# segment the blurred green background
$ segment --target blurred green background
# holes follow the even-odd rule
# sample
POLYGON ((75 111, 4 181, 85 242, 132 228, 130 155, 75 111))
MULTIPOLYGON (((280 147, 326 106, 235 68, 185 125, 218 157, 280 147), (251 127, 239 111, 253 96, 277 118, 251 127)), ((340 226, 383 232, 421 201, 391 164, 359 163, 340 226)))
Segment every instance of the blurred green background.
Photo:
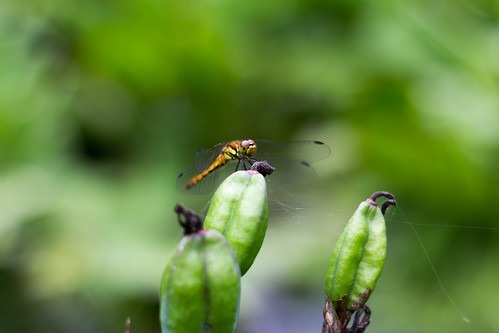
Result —
POLYGON ((338 234, 359 203, 377 189, 395 193, 400 206, 388 214, 388 261, 370 305, 374 315, 368 332, 499 332, 497 311, 499 264, 499 225, 497 215, 499 185, 499 2, 492 0, 424 1, 332 1, 320 0, 264 1, 210 0, 190 1, 4 0, 0 2, 0 274, 0 332, 121 332, 126 317, 132 316, 132 332, 158 332, 158 291, 161 272, 182 236, 172 209, 178 201, 201 210, 210 197, 186 196, 176 192, 175 181, 180 171, 192 165, 194 154, 200 148, 236 138, 283 140, 323 140, 333 149, 330 157, 316 164, 317 181, 298 193, 288 193, 294 200, 275 198, 278 202, 261 254, 243 281, 242 308, 237 332, 319 332, 322 322, 323 289, 328 260, 338 234))

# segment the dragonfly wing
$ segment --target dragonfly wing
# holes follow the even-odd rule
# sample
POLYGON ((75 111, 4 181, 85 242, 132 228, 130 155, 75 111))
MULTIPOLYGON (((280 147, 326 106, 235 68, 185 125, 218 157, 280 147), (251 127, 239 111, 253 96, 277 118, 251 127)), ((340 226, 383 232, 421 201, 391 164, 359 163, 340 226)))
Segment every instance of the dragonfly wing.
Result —
POLYGON ((316 173, 313 167, 310 166, 307 162, 287 159, 275 159, 271 162, 271 166, 275 168, 275 171, 270 175, 267 178, 269 185, 287 188, 313 183, 316 178, 316 173))
POLYGON ((200 150, 196 153, 194 165, 195 169, 200 172, 206 169, 216 158, 219 155, 226 143, 220 143, 216 145, 208 148, 204 148, 200 150))
POLYGON ((296 141, 284 142, 260 140, 256 140, 257 147, 257 151, 254 156, 257 160, 267 160, 272 166, 272 161, 281 160, 288 160, 309 163, 315 162, 323 159, 330 155, 330 149, 328 145, 320 141, 296 141))

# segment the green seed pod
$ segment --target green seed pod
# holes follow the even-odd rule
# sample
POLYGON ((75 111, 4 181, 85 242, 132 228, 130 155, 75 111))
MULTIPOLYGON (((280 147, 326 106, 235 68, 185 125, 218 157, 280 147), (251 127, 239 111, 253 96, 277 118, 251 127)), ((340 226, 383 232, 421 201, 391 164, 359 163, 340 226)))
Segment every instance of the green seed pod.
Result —
POLYGON ((222 183, 213 196, 204 224, 206 229, 210 229, 217 230, 225 236, 233 249, 240 266, 241 274, 244 275, 253 263, 262 245, 268 223, 268 207, 266 185, 264 177, 257 171, 250 170, 248 171, 239 171, 232 174, 222 183))
POLYGON ((240 293, 240 272, 238 263, 230 246, 222 234, 214 230, 201 230, 183 225, 186 233, 178 247, 176 252, 164 270, 160 290, 160 314, 162 333, 228 333, 233 332, 237 321, 240 293))
POLYGON ((382 271, 386 255, 386 234, 385 221, 383 213, 388 206, 384 204, 381 210, 374 200, 381 195, 390 198, 385 203, 396 204, 391 194, 384 192, 377 192, 370 198, 361 203, 347 224, 336 244, 330 263, 326 281, 326 294, 338 310, 343 309, 353 312, 363 306, 371 294, 382 271))

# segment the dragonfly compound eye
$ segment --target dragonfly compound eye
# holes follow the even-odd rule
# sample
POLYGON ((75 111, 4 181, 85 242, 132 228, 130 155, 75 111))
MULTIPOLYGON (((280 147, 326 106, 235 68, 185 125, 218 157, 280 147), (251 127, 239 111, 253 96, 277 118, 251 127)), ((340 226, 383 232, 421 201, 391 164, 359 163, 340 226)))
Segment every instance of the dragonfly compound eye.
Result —
POLYGON ((241 142, 241 146, 243 153, 249 157, 251 157, 256 151, 257 147, 255 141, 251 140, 244 140, 242 141, 241 142))

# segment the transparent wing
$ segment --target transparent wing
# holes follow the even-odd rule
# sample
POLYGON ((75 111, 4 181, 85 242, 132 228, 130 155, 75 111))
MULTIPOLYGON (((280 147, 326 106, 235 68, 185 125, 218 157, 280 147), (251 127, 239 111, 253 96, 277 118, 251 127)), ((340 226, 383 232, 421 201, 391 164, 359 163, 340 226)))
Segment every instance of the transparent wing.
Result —
POLYGON ((293 141, 285 142, 261 140, 255 140, 257 147, 257 152, 255 153, 254 158, 260 160, 266 160, 270 163, 275 160, 290 160, 302 162, 311 163, 321 160, 329 156, 331 151, 327 144, 317 141, 293 141))
POLYGON ((266 178, 270 186, 275 186, 288 189, 297 185, 303 185, 312 182, 316 177, 316 172, 308 163, 296 160, 284 159, 273 159, 272 161, 268 161, 271 166, 275 168, 274 172, 266 178))
POLYGON ((318 161, 323 159, 330 155, 330 148, 325 144, 319 141, 294 141, 284 142, 260 140, 256 140, 257 147, 257 151, 253 157, 257 160, 266 160, 270 165, 276 169, 267 179, 270 188, 277 192, 277 189, 289 189, 294 187, 311 183, 316 179, 316 173, 310 163, 318 161))
POLYGON ((216 158, 220 153, 223 148, 226 144, 227 143, 220 143, 216 145, 208 148, 204 148, 196 152, 194 164, 194 168, 200 172, 201 171, 207 168, 216 158))

